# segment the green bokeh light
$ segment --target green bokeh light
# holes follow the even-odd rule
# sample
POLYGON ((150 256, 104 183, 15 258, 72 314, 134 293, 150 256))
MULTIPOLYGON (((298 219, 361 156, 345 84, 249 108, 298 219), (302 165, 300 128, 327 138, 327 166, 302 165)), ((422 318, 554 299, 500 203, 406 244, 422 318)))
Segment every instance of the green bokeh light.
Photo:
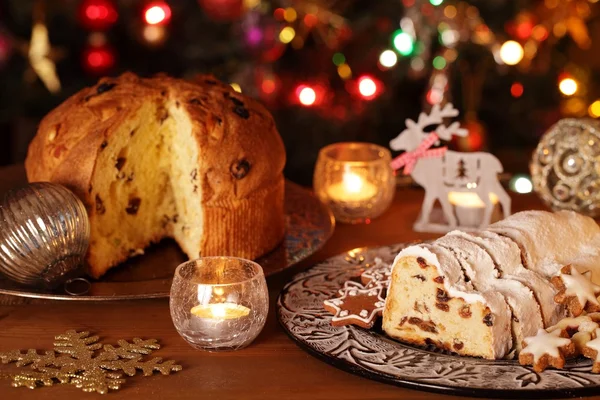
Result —
POLYGON ((444 57, 440 56, 436 56, 433 61, 433 65, 435 69, 441 70, 445 68, 447 64, 447 63, 444 57))
POLYGON ((438 6, 442 4, 444 0, 430 0, 430 3, 435 6, 438 6))
POLYGON ((410 55, 414 50, 414 42, 412 36, 406 33, 399 30, 394 33, 393 38, 393 44, 395 48, 401 55, 406 56, 410 55))
POLYGON ((344 55, 343 54, 338 52, 339 53, 335 53, 332 58, 333 63, 337 66, 339 66, 345 63, 346 59, 344 55))

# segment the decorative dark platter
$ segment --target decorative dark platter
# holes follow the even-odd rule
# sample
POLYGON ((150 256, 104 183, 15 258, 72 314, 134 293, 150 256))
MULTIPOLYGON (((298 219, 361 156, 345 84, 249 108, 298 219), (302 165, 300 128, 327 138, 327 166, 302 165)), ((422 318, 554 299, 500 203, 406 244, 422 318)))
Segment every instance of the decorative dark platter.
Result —
MULTIPOLYGON (((145 254, 134 258, 120 266, 111 270, 99 280, 91 280, 87 281, 77 280, 53 292, 21 286, 0 276, 0 294, 47 299, 84 301, 121 300, 169 297, 171 280, 176 267, 187 259, 173 240, 166 240, 147 249, 145 254), (83 293, 77 296, 68 293, 83 293)), ((270 253, 256 260, 263 268, 265 275, 269 276, 288 268, 318 251, 332 235, 335 223, 331 211, 316 198, 310 191, 290 182, 286 182, 285 203, 287 229, 284 241, 270 253)))
POLYGON ((298 275, 282 290, 277 303, 277 314, 280 323, 288 335, 302 348, 318 358, 340 369, 371 379, 414 389, 457 395, 490 398, 558 398, 584 396, 600 393, 600 375, 591 373, 592 360, 581 358, 570 361, 564 370, 547 370, 540 374, 514 360, 503 360, 493 361, 455 355, 407 345, 389 339, 379 329, 369 330, 353 326, 335 327, 330 324, 331 315, 323 308, 323 301, 335 296, 346 280, 360 276, 361 272, 373 265, 376 256, 390 264, 399 251, 408 244, 400 244, 391 246, 357 249, 331 258, 298 275))

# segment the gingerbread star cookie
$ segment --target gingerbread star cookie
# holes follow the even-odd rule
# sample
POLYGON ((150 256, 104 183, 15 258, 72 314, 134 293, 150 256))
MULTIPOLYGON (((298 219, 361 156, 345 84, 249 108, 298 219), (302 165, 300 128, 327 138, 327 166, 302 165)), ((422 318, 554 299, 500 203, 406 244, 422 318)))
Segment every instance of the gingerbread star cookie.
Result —
POLYGON ((340 290, 342 296, 324 301, 324 308, 334 315, 331 320, 332 326, 356 325, 368 329, 372 328, 378 316, 382 314, 385 303, 383 296, 383 287, 361 288, 354 285, 350 286, 346 286, 340 290))
POLYGON ((582 314, 583 311, 590 312, 596 312, 600 311, 600 304, 597 298, 600 293, 600 286, 595 284, 591 280, 591 270, 582 274, 575 268, 570 265, 561 268, 561 273, 555 276, 550 280, 558 291, 554 299, 557 303, 566 305, 572 315, 576 317, 582 314))
POLYGON ((557 329, 550 332, 540 328, 535 336, 525 338, 523 342, 523 348, 519 355, 519 363, 522 365, 532 365, 535 372, 541 372, 550 366, 560 369, 564 368, 565 359, 575 354, 575 346, 565 330, 557 329))
POLYGON ((557 329, 566 330, 569 335, 573 334, 576 332, 587 332, 589 333, 594 332, 595 329, 600 328, 600 313, 589 313, 591 314, 582 315, 572 318, 565 318, 561 319, 558 323, 550 327, 546 328, 547 331, 551 331, 557 329))
POLYGON ((591 359, 594 361, 592 369, 592 373, 600 373, 600 329, 596 329, 594 333, 595 339, 588 341, 582 349, 582 354, 586 357, 591 359))

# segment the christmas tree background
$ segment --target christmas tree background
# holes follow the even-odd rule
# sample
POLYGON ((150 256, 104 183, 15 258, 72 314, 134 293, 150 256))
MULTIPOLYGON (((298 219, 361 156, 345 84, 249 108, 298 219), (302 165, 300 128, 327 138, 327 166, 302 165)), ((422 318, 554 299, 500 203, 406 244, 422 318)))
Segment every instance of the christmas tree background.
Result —
POLYGON ((473 0, 468 2, 447 0, 222 0, 3 0, 0 4, 0 164, 21 163, 41 117, 82 87, 94 84, 99 77, 130 71, 146 76, 161 72, 184 78, 207 72, 260 99, 273 112, 288 152, 287 177, 309 185, 319 148, 337 141, 367 141, 385 145, 403 129, 405 120, 436 103, 452 102, 462 111, 461 120, 471 135, 451 145, 463 151, 489 150, 498 156, 510 172, 525 172, 530 153, 545 130, 562 117, 600 117, 600 3, 596 0, 473 0))

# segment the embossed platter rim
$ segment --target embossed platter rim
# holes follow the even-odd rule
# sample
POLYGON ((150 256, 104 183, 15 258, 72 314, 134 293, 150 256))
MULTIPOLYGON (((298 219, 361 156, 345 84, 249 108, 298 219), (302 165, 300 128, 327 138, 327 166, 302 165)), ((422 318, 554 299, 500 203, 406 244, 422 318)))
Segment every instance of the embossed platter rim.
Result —
POLYGON ((596 394, 600 391, 600 375, 590 373, 592 360, 581 358, 568 362, 565 370, 549 370, 538 374, 529 367, 519 365, 517 361, 495 361, 438 353, 396 342, 380 333, 356 327, 333 327, 330 323, 331 315, 322 307, 322 301, 333 296, 346 280, 359 275, 361 270, 373 264, 375 257, 379 257, 389 264, 399 251, 408 244, 355 249, 331 258, 295 276, 283 289, 277 301, 277 317, 285 332, 305 351, 338 368, 370 379, 418 390, 423 390, 447 394, 491 398, 558 398, 582 396, 596 394))
MULTIPOLYGON (((165 241, 150 247, 145 255, 133 258, 124 264, 111 270, 100 280, 90 280, 91 284, 88 293, 78 296, 70 295, 63 290, 53 292, 21 286, 8 280, 0 275, 0 294, 24 297, 60 300, 85 301, 125 300, 169 297, 171 278, 176 267, 187 259, 173 241, 165 241)), ((285 193, 286 235, 283 242, 272 251, 256 260, 262 267, 267 277, 292 266, 313 254, 323 246, 333 233, 335 222, 333 215, 327 206, 323 205, 311 191, 286 180, 285 193)))

